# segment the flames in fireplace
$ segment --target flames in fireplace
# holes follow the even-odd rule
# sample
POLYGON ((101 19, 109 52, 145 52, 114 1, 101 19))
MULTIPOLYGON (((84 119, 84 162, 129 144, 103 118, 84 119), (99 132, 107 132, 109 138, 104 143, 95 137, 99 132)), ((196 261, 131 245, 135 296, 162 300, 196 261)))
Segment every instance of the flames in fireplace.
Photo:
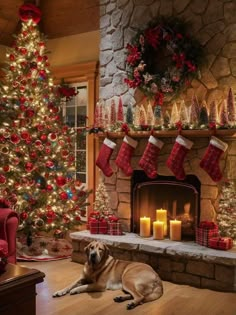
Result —
POLYGON ((184 181, 178 181, 174 176, 164 176, 158 175, 154 180, 147 177, 144 171, 140 170, 134 170, 131 180, 131 230, 135 233, 139 233, 139 225, 140 217, 150 217, 152 222, 156 220, 156 209, 166 209, 168 217, 168 232, 169 230, 169 220, 177 219, 182 221, 182 240, 193 240, 195 236, 195 229, 200 217, 200 192, 201 184, 198 178, 194 175, 188 175, 184 181))

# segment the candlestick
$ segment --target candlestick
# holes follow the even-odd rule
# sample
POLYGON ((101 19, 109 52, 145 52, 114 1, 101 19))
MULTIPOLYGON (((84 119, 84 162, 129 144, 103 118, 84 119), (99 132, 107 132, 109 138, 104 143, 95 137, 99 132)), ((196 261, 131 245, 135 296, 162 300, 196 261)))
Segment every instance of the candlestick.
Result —
POLYGON ((167 235, 167 210, 163 209, 157 209, 156 212, 156 220, 158 221, 162 221, 164 224, 164 235, 167 235))
POLYGON ((150 217, 141 217, 140 220, 140 236, 143 237, 150 237, 150 217))
POLYGON ((160 221, 154 221, 153 224, 153 239, 161 240, 164 239, 164 222, 160 221))
POLYGON ((170 239, 174 241, 180 241, 181 239, 181 224, 182 222, 178 220, 170 220, 170 239))

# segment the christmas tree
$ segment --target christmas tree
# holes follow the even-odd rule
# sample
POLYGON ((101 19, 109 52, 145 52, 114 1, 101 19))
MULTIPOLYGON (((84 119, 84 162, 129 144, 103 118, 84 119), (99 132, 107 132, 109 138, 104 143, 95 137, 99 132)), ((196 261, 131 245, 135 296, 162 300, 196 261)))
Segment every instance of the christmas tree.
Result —
POLYGON ((210 103, 209 110, 209 123, 211 123, 216 124, 218 121, 218 112, 216 103, 214 100, 210 103))
POLYGON ((147 108, 147 125, 151 126, 154 125, 154 116, 152 106, 150 102, 149 101, 147 108))
POLYGON ((222 187, 221 196, 219 202, 219 208, 217 216, 217 220, 219 227, 220 235, 223 236, 232 237, 236 242, 236 187, 234 181, 230 181, 225 183, 222 187))
POLYGON ((117 118, 117 121, 122 122, 124 122, 124 117, 123 108, 123 104, 120 96, 118 106, 117 118))
POLYGON ((40 231, 49 231, 53 230, 55 235, 59 235, 63 231, 71 229, 73 226, 81 223, 81 215, 85 215, 89 191, 85 190, 81 182, 75 179, 74 132, 63 124, 61 114, 61 100, 68 97, 66 87, 55 87, 50 75, 48 58, 46 54, 46 47, 44 37, 40 32, 37 24, 40 19, 41 11, 31 3, 20 6, 20 16, 22 23, 22 27, 13 44, 8 50, 6 55, 7 59, 4 81, 1 86, 0 148, 1 152, 0 161, 0 197, 6 201, 19 215, 20 220, 19 229, 27 235, 27 244, 31 245, 33 233, 40 231))
POLYGON ((199 123, 199 119, 201 107, 196 96, 194 95, 192 99, 192 102, 190 108, 190 123, 193 127, 197 127, 199 123))
POLYGON ((236 121, 236 111, 235 107, 234 98, 232 90, 232 88, 230 88, 228 94, 227 100, 227 104, 228 118, 230 125, 235 125, 236 121))
POLYGON ((174 126, 175 126, 176 123, 180 121, 180 114, 178 110, 177 104, 175 102, 172 107, 170 120, 170 124, 174 126))
POLYGON ((228 127, 229 122, 228 117, 227 102, 226 103, 225 99, 221 105, 220 116, 220 123, 221 127, 228 127))
POLYGON ((116 105, 114 100, 112 98, 111 102, 110 117, 110 124, 112 125, 116 124, 117 115, 116 114, 116 105))
POLYGON ((127 108, 126 115, 126 123, 131 125, 132 123, 133 125, 133 113, 131 104, 129 104, 127 108))
POLYGON ((102 181, 98 186, 95 195, 95 200, 93 205, 93 209, 95 212, 99 212, 99 216, 102 217, 108 217, 111 213, 110 202, 110 198, 106 190, 106 186, 105 185, 102 181))

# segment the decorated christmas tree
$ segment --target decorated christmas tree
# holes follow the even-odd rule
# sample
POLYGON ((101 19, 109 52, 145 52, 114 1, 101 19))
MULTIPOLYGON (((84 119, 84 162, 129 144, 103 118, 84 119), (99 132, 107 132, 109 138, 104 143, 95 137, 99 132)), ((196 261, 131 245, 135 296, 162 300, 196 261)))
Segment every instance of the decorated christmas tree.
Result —
POLYGON ((68 94, 65 86, 59 88, 54 86, 49 69, 49 65, 44 38, 40 32, 37 24, 40 20, 41 12, 34 4, 26 4, 20 7, 20 15, 22 27, 13 44, 8 50, 6 55, 7 61, 4 80, 1 86, 0 153, 0 197, 20 215, 19 229, 27 235, 27 244, 31 245, 33 233, 40 231, 49 231, 53 230, 55 235, 70 229, 74 226, 81 223, 81 215, 85 215, 88 193, 80 181, 75 179, 74 136, 74 132, 63 124, 61 113, 62 99, 67 98, 68 94))
POLYGON ((227 100, 227 104, 228 118, 230 125, 235 125, 236 123, 236 111, 235 107, 234 98, 232 90, 232 88, 230 88, 228 94, 227 100))
POLYGON ((129 104, 127 108, 126 115, 126 123, 131 125, 132 123, 133 125, 133 113, 131 104, 129 104))
POLYGON ((147 125, 151 126, 154 125, 154 116, 152 107, 150 102, 149 101, 147 108, 147 125))
POLYGON ((176 103, 174 102, 172 107, 170 120, 170 124, 174 126, 176 123, 180 121, 180 114, 176 103))
POLYGON ((210 103, 209 110, 209 123, 211 123, 216 124, 218 121, 218 112, 216 103, 214 100, 210 103))
POLYGON ((190 124, 191 124, 193 128, 195 128, 197 127, 199 123, 199 119, 201 107, 195 94, 192 99, 192 102, 190 108, 190 124))
POLYGON ((219 208, 217 216, 217 220, 219 227, 220 235, 223 236, 232 237, 236 242, 236 187, 234 181, 230 181, 225 183, 222 187, 221 196, 219 202, 219 208))
POLYGON ((220 116, 220 123, 221 127, 228 127, 229 122, 228 117, 227 102, 226 103, 225 99, 221 105, 220 116))
POLYGON ((123 105, 121 97, 119 99, 118 108, 117 117, 117 121, 122 122, 124 122, 124 116, 123 109, 123 105))
POLYGON ((116 105, 114 99, 111 100, 110 116, 110 124, 113 125, 116 123, 117 116, 116 113, 116 105))
POLYGON ((180 120, 182 123, 183 124, 187 124, 189 121, 188 113, 186 105, 184 101, 185 100, 182 100, 180 105, 179 116, 180 120))
POLYGON ((95 212, 99 212, 100 217, 102 216, 107 217, 110 213, 111 215, 110 198, 107 192, 105 184, 102 181, 98 186, 96 190, 95 196, 95 200, 93 205, 93 209, 95 212))

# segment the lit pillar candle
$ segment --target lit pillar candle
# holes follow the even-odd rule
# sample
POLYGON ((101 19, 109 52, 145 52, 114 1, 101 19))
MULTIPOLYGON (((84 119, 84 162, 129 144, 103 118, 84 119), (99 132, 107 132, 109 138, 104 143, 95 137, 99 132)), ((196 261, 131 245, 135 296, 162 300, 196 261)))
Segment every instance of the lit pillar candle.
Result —
POLYGON ((159 221, 163 222, 164 224, 164 235, 167 235, 167 210, 163 209, 157 209, 156 212, 156 220, 159 221))
POLYGON ((141 217, 140 220, 140 236, 143 237, 150 237, 150 218, 148 217, 141 217))
POLYGON ((180 241, 181 239, 181 221, 177 220, 170 220, 170 239, 174 241, 180 241))
POLYGON ((161 240, 164 239, 164 222, 160 221, 154 221, 153 224, 153 238, 157 240, 161 240))

